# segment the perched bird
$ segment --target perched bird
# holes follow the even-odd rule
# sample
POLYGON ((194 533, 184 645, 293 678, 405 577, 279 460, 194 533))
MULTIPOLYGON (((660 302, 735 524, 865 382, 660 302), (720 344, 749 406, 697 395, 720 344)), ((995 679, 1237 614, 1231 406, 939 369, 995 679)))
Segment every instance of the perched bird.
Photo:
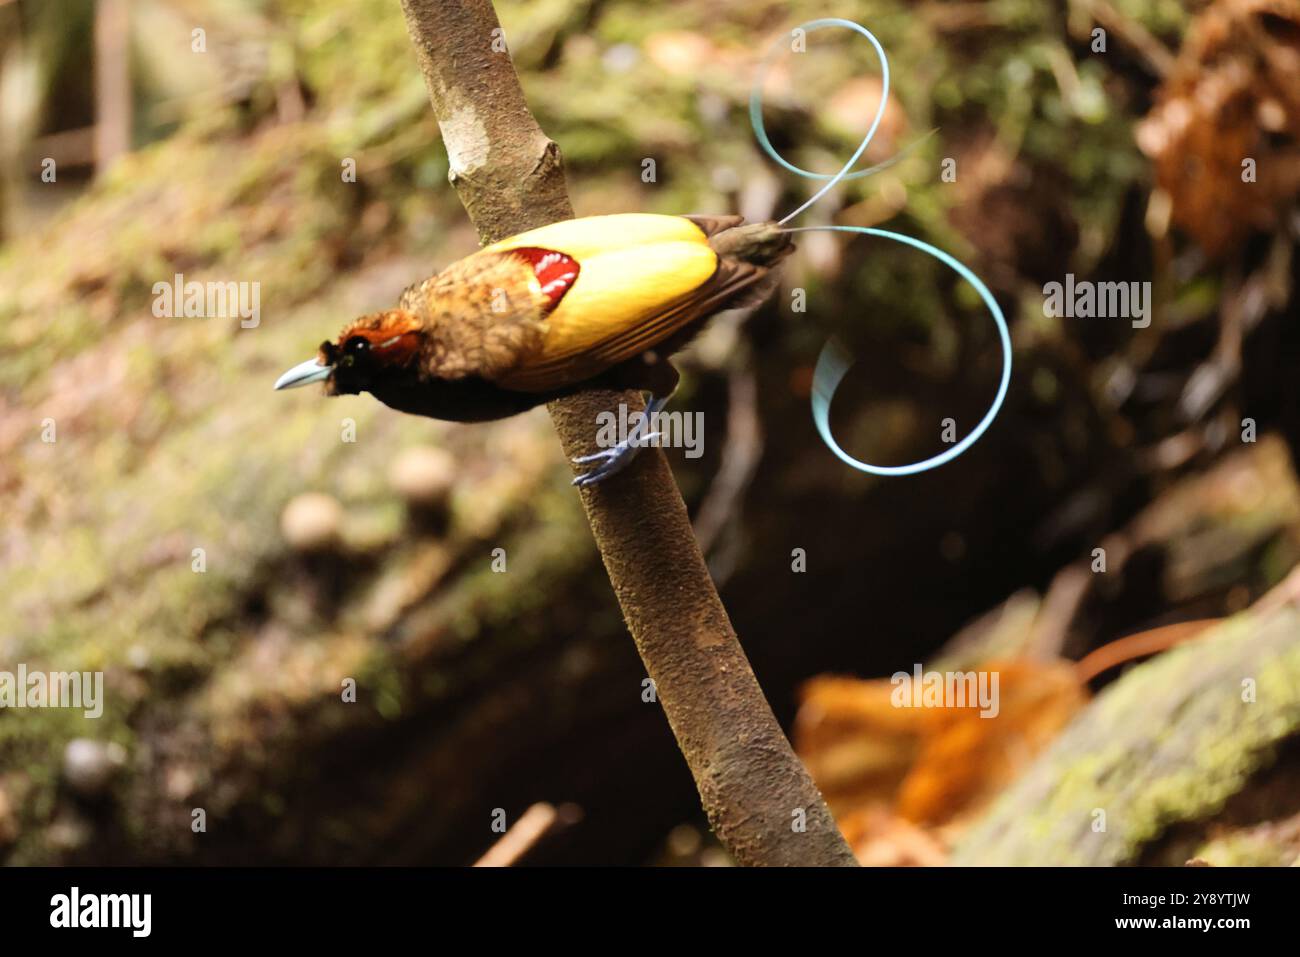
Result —
POLYGON ((324 341, 317 356, 284 373, 274 388, 286 389, 324 380, 326 395, 368 392, 393 409, 444 420, 474 422, 507 417, 559 397, 592 388, 636 389, 651 393, 646 416, 624 443, 574 461, 596 467, 574 480, 579 486, 601 481, 625 467, 640 448, 655 437, 641 428, 663 406, 679 380, 669 358, 689 341, 716 312, 761 302, 776 284, 775 265, 794 248, 788 231, 773 222, 744 225, 742 217, 623 214, 568 220, 513 236, 476 252, 404 292, 396 309, 365 315, 346 326, 335 342, 324 341))

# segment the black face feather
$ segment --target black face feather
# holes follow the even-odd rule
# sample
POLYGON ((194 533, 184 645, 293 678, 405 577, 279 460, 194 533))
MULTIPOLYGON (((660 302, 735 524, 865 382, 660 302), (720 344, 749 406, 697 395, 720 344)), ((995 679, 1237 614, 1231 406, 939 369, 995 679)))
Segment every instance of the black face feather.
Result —
POLYGON ((332 394, 354 394, 371 390, 372 383, 383 378, 376 373, 381 372, 371 350, 370 342, 362 336, 352 336, 340 347, 328 341, 321 344, 319 361, 334 368, 330 380, 332 394))

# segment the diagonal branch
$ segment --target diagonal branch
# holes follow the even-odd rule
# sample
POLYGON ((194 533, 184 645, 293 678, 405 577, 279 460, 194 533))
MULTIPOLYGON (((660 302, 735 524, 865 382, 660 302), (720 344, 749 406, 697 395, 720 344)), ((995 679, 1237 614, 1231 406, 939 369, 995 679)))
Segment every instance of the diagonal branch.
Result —
MULTIPOLYGON (((661 449, 648 447, 628 469, 606 483, 581 491, 593 534, 625 618, 696 784, 713 829, 738 862, 748 865, 855 865, 855 860, 807 772, 793 752, 762 693, 705 566, 680 495, 661 449)), ((448 154, 451 180, 484 243, 573 216, 557 146, 547 138, 529 112, 490 0, 401 0, 448 154)), ((550 410, 566 456, 592 452, 598 414, 622 402, 637 410, 641 399, 633 393, 588 392, 550 404, 550 410)))

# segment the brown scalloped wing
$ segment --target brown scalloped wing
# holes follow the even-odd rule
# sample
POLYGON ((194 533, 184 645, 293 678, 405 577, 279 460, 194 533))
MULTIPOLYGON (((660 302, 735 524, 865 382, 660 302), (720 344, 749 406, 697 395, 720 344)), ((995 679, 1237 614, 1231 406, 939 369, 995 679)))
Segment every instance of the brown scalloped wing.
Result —
POLYGON ((480 252, 448 266, 444 271, 403 293, 401 303, 418 312, 426 326, 431 343, 425 360, 426 372, 439 379, 452 380, 474 376, 493 380, 542 348, 545 318, 556 302, 543 290, 532 263, 524 256, 509 252, 480 252))

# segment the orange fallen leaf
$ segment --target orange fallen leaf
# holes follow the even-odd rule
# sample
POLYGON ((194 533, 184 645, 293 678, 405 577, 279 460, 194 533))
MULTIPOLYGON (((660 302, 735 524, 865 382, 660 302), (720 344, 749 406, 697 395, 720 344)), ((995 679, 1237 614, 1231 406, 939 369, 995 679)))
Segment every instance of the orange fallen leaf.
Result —
POLYGON ((1087 700, 1087 692, 1069 661, 1040 662, 1023 659, 985 664, 989 690, 996 674, 996 706, 982 717, 980 707, 929 707, 899 706, 909 699, 898 692, 903 683, 885 679, 866 681, 836 677, 816 678, 805 685, 794 731, 795 746, 843 827, 860 827, 875 840, 886 830, 875 817, 857 818, 868 809, 885 809, 902 823, 930 828, 953 823, 982 806, 1007 785, 1064 726, 1087 700))
POLYGON ((1136 129, 1138 146, 1153 160, 1158 186, 1168 198, 1173 222, 1191 234, 1211 256, 1221 255, 1252 230, 1268 230, 1278 222, 1280 209, 1300 191, 1300 0, 1217 0, 1197 16, 1172 69, 1157 93, 1155 106, 1136 129))

